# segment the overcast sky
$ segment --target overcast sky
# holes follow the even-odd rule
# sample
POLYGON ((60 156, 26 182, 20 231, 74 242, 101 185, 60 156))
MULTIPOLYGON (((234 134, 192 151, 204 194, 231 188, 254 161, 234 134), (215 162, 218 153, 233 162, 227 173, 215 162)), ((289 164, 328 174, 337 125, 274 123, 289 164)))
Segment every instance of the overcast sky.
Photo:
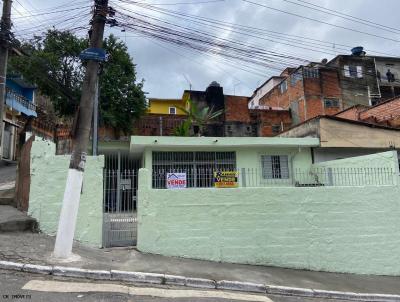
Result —
MULTIPOLYGON (((113 32, 126 41, 131 55, 137 67, 138 79, 145 79, 145 89, 149 97, 170 98, 181 97, 183 90, 189 88, 189 81, 193 90, 203 90, 214 80, 223 85, 225 94, 251 95, 255 88, 270 76, 279 74, 278 70, 271 70, 239 62, 229 66, 221 61, 221 56, 204 54, 149 39, 128 31, 124 32, 108 28, 105 34, 113 32)), ((344 47, 347 51, 338 45, 363 46, 368 50, 383 52, 398 57, 400 43, 339 28, 276 11, 239 0, 228 0, 215 2, 204 0, 140 0, 144 2, 172 10, 242 25, 250 26, 291 35, 297 35, 330 42, 323 51, 317 44, 312 47, 315 51, 263 40, 247 36, 238 36, 231 32, 215 29, 214 34, 222 37, 240 40, 244 43, 254 44, 263 49, 292 54, 308 60, 319 61, 324 58, 332 59, 335 53, 350 53, 350 48, 344 47)), ((31 16, 50 9, 59 10, 68 9, 69 5, 82 3, 83 7, 71 13, 80 14, 79 19, 69 21, 68 26, 80 21, 85 23, 85 16, 82 12, 90 12, 85 6, 93 1, 39 0, 15 0, 13 13, 16 33, 26 37, 44 26, 58 26, 63 24, 62 15, 47 14, 43 16, 31 16), (39 22, 45 22, 43 26, 35 28, 39 22)), ((304 0, 312 3, 353 16, 391 27, 400 30, 400 0, 304 0)), ((254 2, 288 12, 369 33, 400 40, 400 34, 374 28, 337 17, 305 8, 288 2, 303 3, 299 0, 251 0, 254 2)), ((156 16, 169 21, 174 20, 160 14, 156 16)), ((189 27, 195 26, 187 22, 175 21, 189 27)), ((131 4, 129 8, 133 10, 141 10, 136 6, 131 4)), ((110 0, 111 4, 118 3, 119 0, 110 0)))

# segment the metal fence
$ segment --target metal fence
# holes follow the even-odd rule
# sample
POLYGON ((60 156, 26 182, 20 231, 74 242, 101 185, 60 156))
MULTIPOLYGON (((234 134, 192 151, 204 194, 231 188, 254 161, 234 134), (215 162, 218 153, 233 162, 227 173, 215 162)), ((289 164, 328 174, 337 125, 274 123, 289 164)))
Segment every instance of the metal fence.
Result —
POLYGON ((286 178, 264 178, 261 169, 253 168, 244 168, 240 169, 239 174, 240 183, 242 187, 284 186, 308 187, 331 186, 373 186, 396 185, 398 176, 394 169, 386 167, 362 168, 336 168, 328 167, 326 168, 312 168, 308 170, 300 169, 294 169, 291 174, 286 178))
POLYGON ((215 181, 214 172, 231 172, 236 171, 238 175, 237 184, 238 187, 311 187, 334 186, 385 186, 396 185, 398 177, 397 172, 393 169, 385 167, 367 168, 313 168, 308 170, 302 169, 295 169, 287 174, 263 173, 263 169, 253 168, 227 169, 223 169, 216 167, 205 168, 199 167, 193 167, 171 168, 167 167, 161 168, 153 166, 152 180, 153 188, 160 189, 167 189, 166 180, 168 173, 186 173, 187 188, 210 188, 215 187, 215 181))

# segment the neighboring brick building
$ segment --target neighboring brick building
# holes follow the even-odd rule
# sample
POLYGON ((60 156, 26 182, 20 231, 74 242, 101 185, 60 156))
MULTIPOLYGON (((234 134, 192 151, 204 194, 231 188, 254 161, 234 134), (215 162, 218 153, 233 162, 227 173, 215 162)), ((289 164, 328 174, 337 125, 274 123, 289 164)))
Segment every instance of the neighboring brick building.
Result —
POLYGON ((400 96, 380 103, 374 106, 370 107, 361 105, 353 106, 339 113, 335 116, 342 118, 348 119, 356 121, 361 121, 376 124, 394 127, 400 127, 400 96))
POLYGON ((218 83, 214 82, 204 91, 191 91, 185 90, 183 97, 186 101, 189 97, 192 102, 196 102, 200 107, 204 106, 213 107, 215 111, 221 109, 225 112, 207 128, 207 136, 251 137, 262 136, 273 136, 281 131, 290 127, 291 123, 290 113, 288 109, 284 109, 279 107, 263 107, 263 109, 249 109, 248 105, 250 98, 244 96, 224 95, 222 87, 218 83))
POLYGON ((282 78, 281 82, 270 90, 267 94, 259 99, 260 108, 267 106, 280 107, 284 109, 291 109, 293 124, 297 124, 311 118, 320 115, 331 115, 335 114, 343 109, 340 85, 338 76, 336 70, 319 63, 312 63, 307 66, 301 66, 295 69, 287 69, 280 75, 282 78))

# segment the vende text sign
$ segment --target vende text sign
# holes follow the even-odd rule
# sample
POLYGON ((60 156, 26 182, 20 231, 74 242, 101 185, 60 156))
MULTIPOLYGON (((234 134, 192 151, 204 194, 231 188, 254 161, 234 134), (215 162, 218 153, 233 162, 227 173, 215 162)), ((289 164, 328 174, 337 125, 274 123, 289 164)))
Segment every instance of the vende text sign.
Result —
POLYGON ((234 171, 216 171, 218 172, 214 172, 214 186, 217 188, 234 188, 238 187, 238 172, 234 171))
POLYGON ((170 189, 179 189, 186 188, 187 186, 187 180, 186 173, 167 173, 167 180, 166 178, 167 184, 167 188, 170 189))

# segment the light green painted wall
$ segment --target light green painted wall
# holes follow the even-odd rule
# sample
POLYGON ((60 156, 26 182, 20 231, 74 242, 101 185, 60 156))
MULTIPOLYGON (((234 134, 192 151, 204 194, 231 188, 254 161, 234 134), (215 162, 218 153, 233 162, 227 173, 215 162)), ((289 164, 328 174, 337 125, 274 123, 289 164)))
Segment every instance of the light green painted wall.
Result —
POLYGON ((142 169, 139 176, 138 229, 138 249, 143 252, 174 256, 238 263, 275 266, 323 271, 365 274, 400 275, 400 190, 398 186, 384 187, 324 187, 302 188, 291 187, 220 189, 150 190, 149 171, 142 169))
MULTIPOLYGON (((32 144, 31 157, 31 178, 29 208, 28 214, 36 219, 42 232, 51 235, 55 235, 57 231, 59 216, 65 187, 70 157, 61 155, 55 157, 55 144, 51 142, 38 139, 32 144)), ((98 247, 102 246, 102 221, 103 185, 102 181, 103 177, 104 156, 93 157, 89 156, 86 164, 83 183, 83 188, 81 197, 75 236, 76 240, 98 247)))
MULTIPOLYGON (((397 151, 385 151, 387 152, 376 153, 367 155, 348 158, 317 163, 312 165, 312 170, 319 171, 327 171, 327 168, 331 168, 332 173, 337 174, 332 179, 334 185, 341 185, 350 182, 361 185, 366 184, 372 184, 376 183, 383 184, 399 184, 399 167, 397 151)), ((323 182, 328 182, 325 176, 323 182)))

